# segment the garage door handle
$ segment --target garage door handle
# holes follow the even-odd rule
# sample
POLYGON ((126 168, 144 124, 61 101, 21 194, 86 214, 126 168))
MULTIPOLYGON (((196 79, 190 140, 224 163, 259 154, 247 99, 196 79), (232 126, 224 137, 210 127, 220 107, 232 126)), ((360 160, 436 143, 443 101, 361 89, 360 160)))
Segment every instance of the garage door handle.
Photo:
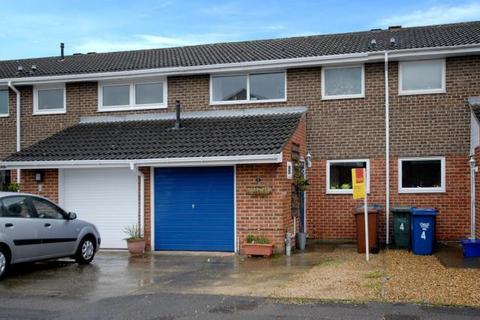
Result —
POLYGON ((5 226, 7 228, 12 228, 15 226, 11 223, 6 223, 5 226))
POLYGON ((44 226, 45 227, 49 228, 50 226, 51 228, 51 224, 49 223, 45 223, 44 226))

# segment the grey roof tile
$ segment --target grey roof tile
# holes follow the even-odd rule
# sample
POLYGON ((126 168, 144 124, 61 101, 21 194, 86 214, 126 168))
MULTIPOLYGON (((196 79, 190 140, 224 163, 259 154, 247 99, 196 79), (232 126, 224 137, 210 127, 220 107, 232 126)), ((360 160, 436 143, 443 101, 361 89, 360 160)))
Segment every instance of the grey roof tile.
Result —
POLYGON ((175 67, 203 66, 220 64, 297 58, 381 51, 386 49, 393 50, 419 48, 455 46, 474 44, 480 44, 480 22, 461 23, 420 27, 404 28, 393 30, 382 30, 285 38, 279 39, 247 41, 145 50, 104 53, 76 55, 66 56, 64 60, 60 62, 59 57, 53 57, 17 60, 0 61, 0 79, 6 78, 76 74, 81 74, 175 67), (22 65, 26 72, 17 73, 17 65, 22 65), (390 46, 390 37, 396 38, 396 46, 390 46), (37 71, 33 73, 28 72, 34 63, 37 67, 37 71), (372 39, 376 39, 376 46, 372 47, 370 43, 372 39))
POLYGON ((174 120, 160 120, 93 123, 82 123, 66 129, 34 145, 6 158, 5 161, 50 161, 73 160, 121 160, 179 158, 190 157, 230 156, 251 155, 278 154, 298 126, 301 113, 231 117, 193 118, 183 120, 183 128, 177 130, 173 129, 174 120))

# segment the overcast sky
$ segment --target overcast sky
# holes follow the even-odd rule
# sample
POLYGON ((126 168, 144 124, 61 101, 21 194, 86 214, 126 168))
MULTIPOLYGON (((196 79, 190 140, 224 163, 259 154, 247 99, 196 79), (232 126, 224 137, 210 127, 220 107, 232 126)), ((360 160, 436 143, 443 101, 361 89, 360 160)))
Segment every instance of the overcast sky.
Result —
POLYGON ((59 55, 59 42, 65 42, 67 55, 78 52, 102 52, 166 47, 229 41, 259 39, 368 30, 372 28, 383 28, 393 25, 411 26, 480 20, 480 1, 409 0, 393 1, 306 1, 302 0, 280 1, 262 0, 216 1, 162 0, 110 1, 93 0, 71 1, 38 0, 34 1, 10 0, 0 0, 0 60, 59 55))

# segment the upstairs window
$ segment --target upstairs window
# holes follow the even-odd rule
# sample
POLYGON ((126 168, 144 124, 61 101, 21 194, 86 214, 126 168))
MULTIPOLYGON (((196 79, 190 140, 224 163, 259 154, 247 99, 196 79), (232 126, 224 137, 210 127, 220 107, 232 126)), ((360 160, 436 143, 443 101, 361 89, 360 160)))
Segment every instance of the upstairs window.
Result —
POLYGON ((366 182, 367 192, 369 192, 369 161, 364 159, 360 160, 327 160, 327 193, 332 194, 353 194, 352 179, 352 169, 357 168, 366 168, 367 178, 366 182))
POLYGON ((264 73, 241 75, 211 76, 211 104, 217 104, 239 103, 260 102, 285 101, 286 97, 286 74, 283 72, 279 73, 264 73))
POLYGON ((407 158, 399 159, 399 193, 422 193, 445 192, 445 158, 441 157, 429 157, 427 158, 407 158))
POLYGON ((363 66, 333 67, 322 68, 322 99, 335 99, 358 98, 364 98, 364 67, 363 66))
POLYGON ((166 89, 167 84, 166 80, 148 82, 144 81, 120 82, 105 82, 99 84, 99 111, 112 111, 133 110, 166 108, 166 89))
POLYGON ((445 92, 445 60, 426 60, 420 61, 399 62, 399 94, 403 95, 416 94, 441 93, 445 92))
POLYGON ((34 114, 58 114, 66 112, 66 94, 65 85, 58 86, 46 86, 34 87, 34 114))
POLYGON ((8 90, 0 90, 0 117, 7 117, 9 114, 9 97, 8 90))

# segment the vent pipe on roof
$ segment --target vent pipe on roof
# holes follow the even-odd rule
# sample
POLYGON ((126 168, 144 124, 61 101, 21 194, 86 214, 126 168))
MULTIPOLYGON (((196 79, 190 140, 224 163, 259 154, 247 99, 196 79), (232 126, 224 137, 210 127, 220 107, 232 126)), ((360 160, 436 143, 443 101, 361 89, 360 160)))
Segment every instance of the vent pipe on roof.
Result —
POLYGON ((63 42, 61 43, 60 44, 61 56, 61 60, 64 60, 64 48, 65 46, 63 42))
POLYGON ((176 100, 175 105, 176 110, 176 114, 175 129, 180 129, 182 127, 181 120, 181 105, 179 100, 176 100))

